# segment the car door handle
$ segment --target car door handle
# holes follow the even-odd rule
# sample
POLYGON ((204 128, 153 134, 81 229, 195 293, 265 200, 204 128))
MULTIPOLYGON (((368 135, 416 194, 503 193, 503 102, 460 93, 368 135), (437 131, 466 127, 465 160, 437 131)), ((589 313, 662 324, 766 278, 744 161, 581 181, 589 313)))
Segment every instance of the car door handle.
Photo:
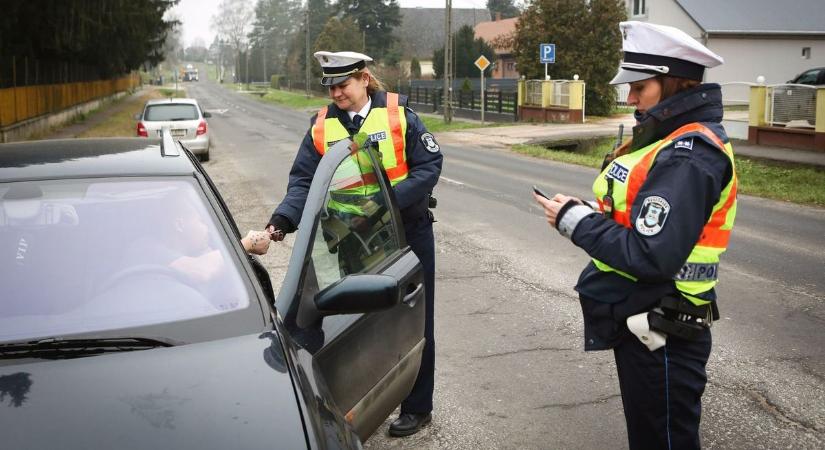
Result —
MULTIPOLYGON (((414 307, 416 303, 417 298, 424 288, 424 283, 419 283, 413 291, 403 297, 402 302, 410 307, 414 307)), ((412 284, 407 287, 410 288, 414 286, 412 284)))

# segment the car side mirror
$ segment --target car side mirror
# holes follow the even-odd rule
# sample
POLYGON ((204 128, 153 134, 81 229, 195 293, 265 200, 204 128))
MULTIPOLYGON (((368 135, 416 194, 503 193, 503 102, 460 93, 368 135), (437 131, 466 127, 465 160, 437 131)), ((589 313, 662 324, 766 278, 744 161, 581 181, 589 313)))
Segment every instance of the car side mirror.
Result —
POLYGON ((203 116, 204 118, 208 118, 212 117, 211 113, 207 112, 203 112, 203 116))
POLYGON ((343 278, 316 295, 314 302, 319 313, 324 316, 343 314, 366 313, 388 309, 398 304, 399 294, 397 279, 388 275, 366 274, 350 275, 343 278))
POLYGON ((134 114, 133 117, 134 120, 141 120, 141 115, 143 114, 138 113, 136 114, 134 114))

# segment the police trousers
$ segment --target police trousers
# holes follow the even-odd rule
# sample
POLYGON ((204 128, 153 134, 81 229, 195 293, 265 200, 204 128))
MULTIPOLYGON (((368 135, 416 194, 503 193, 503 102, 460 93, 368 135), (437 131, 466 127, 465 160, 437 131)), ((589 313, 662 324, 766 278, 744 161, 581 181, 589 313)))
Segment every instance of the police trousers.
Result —
POLYGON ((415 413, 422 414, 431 412, 433 408, 434 376, 435 365, 434 342, 434 303, 435 263, 434 238, 432 222, 428 214, 416 220, 405 223, 405 232, 407 243, 421 262, 424 272, 425 302, 425 342, 420 369, 411 392, 401 405, 401 413, 415 413))
POLYGON ((690 341, 669 336, 665 346, 651 353, 633 334, 626 333, 614 350, 616 361, 630 449, 700 449, 699 428, 701 413, 701 399, 707 380, 705 368, 711 349, 711 333, 707 328, 699 340, 690 341))

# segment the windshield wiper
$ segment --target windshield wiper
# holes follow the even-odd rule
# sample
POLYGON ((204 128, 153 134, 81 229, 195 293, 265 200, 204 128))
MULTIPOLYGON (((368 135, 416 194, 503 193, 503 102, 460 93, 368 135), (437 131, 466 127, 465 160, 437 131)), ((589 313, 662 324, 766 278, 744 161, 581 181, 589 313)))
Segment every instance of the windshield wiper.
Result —
POLYGON ((116 352, 143 350, 161 347, 170 347, 174 345, 170 342, 156 339, 139 337, 119 337, 117 338, 83 339, 70 339, 50 338, 27 342, 0 344, 0 359, 15 359, 27 357, 46 359, 67 359, 116 352))

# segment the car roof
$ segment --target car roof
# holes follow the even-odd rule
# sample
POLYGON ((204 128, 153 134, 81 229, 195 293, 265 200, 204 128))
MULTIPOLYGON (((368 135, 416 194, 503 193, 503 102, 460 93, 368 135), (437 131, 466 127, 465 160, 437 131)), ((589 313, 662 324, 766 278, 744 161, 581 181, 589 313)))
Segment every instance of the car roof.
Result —
POLYGON ((147 106, 151 105, 162 104, 191 104, 196 105, 198 104, 196 99, 188 98, 166 98, 162 99, 156 99, 148 100, 146 104, 147 106))
POLYGON ((0 182, 42 179, 87 178, 96 177, 163 176, 174 175, 191 175, 197 170, 194 164, 177 143, 174 149, 164 150, 159 139, 134 138, 91 138, 83 139, 42 140, 5 144, 0 144, 0 182))

